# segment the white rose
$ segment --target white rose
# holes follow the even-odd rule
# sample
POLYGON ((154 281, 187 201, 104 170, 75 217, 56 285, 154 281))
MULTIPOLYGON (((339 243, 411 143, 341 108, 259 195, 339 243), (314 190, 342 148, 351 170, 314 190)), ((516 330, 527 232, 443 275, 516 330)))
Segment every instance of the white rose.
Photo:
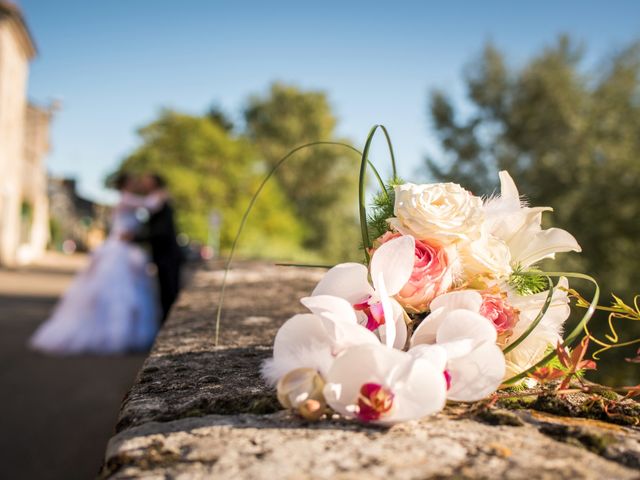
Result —
POLYGON ((420 185, 407 183, 395 187, 395 193, 394 218, 389 219, 390 225, 400 233, 412 235, 419 239, 434 239, 446 245, 461 240, 474 240, 480 236, 480 227, 484 219, 482 208, 482 200, 455 183, 443 183, 420 185))
POLYGON ((500 239, 488 233, 483 232, 480 238, 471 242, 465 242, 458 246, 459 248, 465 275, 469 281, 475 276, 482 275, 490 276, 497 279, 502 279, 508 277, 512 272, 510 251, 506 243, 500 239))

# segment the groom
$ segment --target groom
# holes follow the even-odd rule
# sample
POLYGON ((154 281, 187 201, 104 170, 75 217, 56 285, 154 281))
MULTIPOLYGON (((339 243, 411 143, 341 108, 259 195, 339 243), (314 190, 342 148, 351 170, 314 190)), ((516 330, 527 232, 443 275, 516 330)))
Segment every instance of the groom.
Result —
MULTIPOLYGON (((177 298, 180 288, 180 275, 182 260, 182 254, 176 239, 176 229, 174 221, 174 212, 169 202, 165 200, 163 204, 156 210, 150 213, 149 219, 142 231, 134 236, 132 240, 137 243, 147 243, 151 248, 152 259, 157 267, 162 313, 162 323, 166 320, 171 307, 177 298)), ((165 189, 166 185, 164 178, 159 175, 149 173, 143 175, 140 179, 140 190, 143 195, 151 195, 165 189)))

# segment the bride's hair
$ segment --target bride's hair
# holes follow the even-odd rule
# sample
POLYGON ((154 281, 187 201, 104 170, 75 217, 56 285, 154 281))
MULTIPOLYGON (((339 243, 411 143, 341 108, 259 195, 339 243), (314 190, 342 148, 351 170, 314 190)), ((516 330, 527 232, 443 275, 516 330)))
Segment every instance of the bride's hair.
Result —
POLYGON ((119 191, 123 190, 131 180, 131 175, 125 172, 120 172, 115 178, 113 182, 113 186, 119 191))
POLYGON ((148 174, 153 180, 158 188, 165 188, 167 184, 166 179, 161 175, 155 172, 152 172, 148 174))

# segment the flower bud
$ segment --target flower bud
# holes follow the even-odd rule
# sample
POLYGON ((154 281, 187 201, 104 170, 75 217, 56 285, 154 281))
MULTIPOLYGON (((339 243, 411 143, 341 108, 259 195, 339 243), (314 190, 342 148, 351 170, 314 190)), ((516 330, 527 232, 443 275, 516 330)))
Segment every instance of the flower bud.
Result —
POLYGON ((316 420, 320 418, 324 412, 326 404, 323 394, 323 390, 325 382, 315 369, 309 368, 299 368, 289 372, 280 379, 277 385, 277 396, 280 403, 284 408, 296 410, 303 418, 310 420, 316 420))

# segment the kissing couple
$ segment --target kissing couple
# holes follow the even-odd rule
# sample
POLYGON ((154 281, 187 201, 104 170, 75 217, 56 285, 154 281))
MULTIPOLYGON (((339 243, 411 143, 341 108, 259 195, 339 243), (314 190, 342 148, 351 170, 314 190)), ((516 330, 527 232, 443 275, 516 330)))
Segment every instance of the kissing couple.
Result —
POLYGON ((39 327, 29 342, 32 349, 53 354, 76 354, 83 353, 106 354, 149 350, 160 325, 165 320, 179 293, 182 253, 177 241, 173 209, 164 178, 156 173, 147 173, 137 176, 121 172, 113 183, 120 194, 119 200, 113 209, 111 230, 105 242, 93 253, 88 267, 78 274, 56 307, 51 317, 39 327))

